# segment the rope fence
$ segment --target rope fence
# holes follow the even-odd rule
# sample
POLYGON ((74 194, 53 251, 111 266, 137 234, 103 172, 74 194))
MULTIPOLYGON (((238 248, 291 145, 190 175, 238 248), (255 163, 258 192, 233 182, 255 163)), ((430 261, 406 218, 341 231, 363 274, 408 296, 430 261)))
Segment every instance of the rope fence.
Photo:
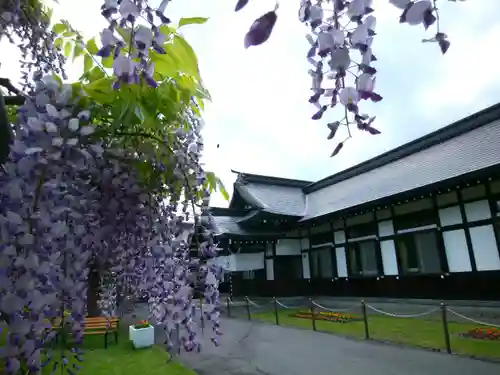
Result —
POLYGON ((280 301, 274 296, 271 301, 257 303, 246 297, 241 301, 234 301, 227 297, 226 305, 228 317, 231 317, 231 309, 235 307, 245 307, 247 320, 252 320, 252 307, 262 309, 273 305, 275 325, 280 325, 279 309, 292 310, 297 310, 306 307, 310 313, 311 319, 311 326, 314 331, 317 331, 317 324, 318 316, 322 312, 341 313, 360 309, 364 328, 364 338, 367 340, 372 340, 369 327, 369 317, 368 310, 380 315, 398 319, 415 319, 433 315, 440 312, 440 319, 442 326, 442 330, 444 345, 447 353, 452 354, 452 349, 448 318, 450 314, 471 323, 492 328, 500 328, 500 324, 495 324, 478 320, 462 314, 450 308, 444 303, 421 312, 410 314, 398 314, 382 310, 367 303, 363 300, 358 304, 353 305, 346 308, 334 308, 325 306, 309 298, 306 306, 303 304, 296 306, 287 305, 280 301))

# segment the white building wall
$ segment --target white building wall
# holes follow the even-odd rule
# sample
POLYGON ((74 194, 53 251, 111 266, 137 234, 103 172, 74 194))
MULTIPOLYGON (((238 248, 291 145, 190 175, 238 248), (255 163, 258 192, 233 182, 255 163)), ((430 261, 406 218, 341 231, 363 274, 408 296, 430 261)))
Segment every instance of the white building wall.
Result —
POLYGON ((446 207, 448 208, 439 209, 439 217, 441 226, 445 227, 453 225, 462 224, 462 218, 460 208, 457 204, 456 206, 446 207))
POLYGON ((347 266, 346 251, 344 247, 337 247, 339 248, 335 248, 335 252, 337 263, 337 272, 339 277, 348 277, 347 266))
POLYGON ((276 254, 277 256, 290 255, 300 255, 301 253, 301 243, 299 239, 281 239, 277 241, 276 248, 276 254))
POLYGON ((500 255, 497 249, 497 245, 493 225, 486 225, 484 226, 474 227, 470 229, 471 240, 473 248, 475 262, 478 271, 483 271, 500 270, 500 255))
POLYGON ((443 232, 443 238, 445 246, 445 250, 449 268, 449 272, 466 272, 472 270, 467 244, 465 233, 463 229, 457 229, 459 230, 454 230, 443 232))
POLYGON ((266 264, 266 279, 269 280, 274 280, 274 260, 272 259, 267 259, 265 260, 266 264))
POLYGON ((258 252, 260 253, 237 254, 232 254, 228 256, 220 256, 209 260, 208 263, 215 264, 228 271, 232 272, 241 271, 258 270, 264 268, 264 252, 258 252))
POLYGON ((381 251, 383 266, 384 275, 399 275, 397 260, 396 251, 395 247, 394 240, 385 240, 380 242, 381 251))
POLYGON ((309 257, 309 253, 304 252, 302 255, 302 259, 303 277, 305 279, 310 279, 310 268, 309 257))
POLYGON ((393 221, 391 220, 385 220, 378 223, 379 236, 390 236, 394 234, 394 228, 393 221))
POLYGON ((468 222, 473 222, 492 218, 491 217, 491 213, 488 200, 474 201, 476 202, 466 203, 465 206, 466 218, 468 222))

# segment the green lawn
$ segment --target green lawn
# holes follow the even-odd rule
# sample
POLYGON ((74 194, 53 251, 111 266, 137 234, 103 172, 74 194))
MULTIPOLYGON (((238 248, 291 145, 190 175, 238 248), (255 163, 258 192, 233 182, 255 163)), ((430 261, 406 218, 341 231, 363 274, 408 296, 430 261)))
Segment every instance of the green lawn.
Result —
MULTIPOLYGON (((383 316, 368 315, 368 324, 371 339, 404 344, 446 351, 442 324, 438 316, 434 319, 410 318, 395 318, 383 316)), ((449 327, 452 352, 476 357, 500 359, 500 341, 475 340, 461 337, 460 334, 478 326, 468 324, 450 322, 449 327)), ((364 339, 364 324, 363 320, 344 323, 322 321, 316 320, 316 326, 318 331, 328 332, 336 334, 364 339)), ((312 320, 292 317, 299 310, 279 310, 279 319, 280 325, 312 329, 312 320)), ((275 325, 275 315, 273 311, 258 313, 252 313, 252 319, 265 321, 275 325)))
MULTIPOLYGON (((128 338, 128 332, 124 331, 120 333, 118 345, 114 343, 111 337, 106 350, 104 347, 104 340, 103 336, 98 335, 86 337, 83 347, 84 356, 83 354, 84 361, 80 364, 82 369, 76 373, 82 375, 192 375, 196 375, 193 371, 174 361, 167 363, 168 355, 163 347, 155 346, 148 348, 135 350, 128 338)), ((52 366, 48 366, 43 369, 42 374, 46 375, 50 374, 52 366)), ((54 358, 60 357, 60 348, 54 352, 54 358)), ((54 373, 61 374, 60 368, 54 373)), ((0 373, 2 373, 1 368, 3 364, 0 362, 0 373)))

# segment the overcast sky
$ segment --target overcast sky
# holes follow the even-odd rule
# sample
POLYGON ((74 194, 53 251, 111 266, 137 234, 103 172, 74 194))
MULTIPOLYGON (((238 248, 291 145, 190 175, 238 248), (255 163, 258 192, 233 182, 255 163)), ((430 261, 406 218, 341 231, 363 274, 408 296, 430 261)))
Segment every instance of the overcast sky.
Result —
MULTIPOLYGON (((231 194, 235 176, 230 170, 308 180, 317 180, 375 156, 500 101, 500 74, 497 70, 500 6, 500 0, 470 0, 458 3, 441 0, 441 29, 450 36, 451 46, 447 54, 442 57, 436 44, 421 44, 421 38, 431 37, 434 29, 426 33, 423 28, 398 24, 399 12, 385 0, 376 0, 377 32, 373 48, 378 60, 377 91, 385 98, 381 103, 363 105, 364 112, 377 116, 375 126, 382 131, 382 135, 372 136, 356 131, 336 158, 328 157, 337 143, 325 140, 328 133, 326 123, 339 117, 337 112, 331 112, 319 121, 310 120, 315 109, 308 103, 311 82, 307 72, 310 67, 305 58, 308 46, 305 36, 307 28, 297 20, 298 0, 282 1, 275 30, 267 44, 245 50, 243 46, 244 34, 255 18, 274 7, 274 0, 254 0, 240 13, 233 12, 236 0, 173 0, 166 13, 175 22, 181 17, 203 16, 211 18, 206 24, 189 27, 183 33, 197 53, 203 79, 213 98, 204 115, 205 160, 207 168, 220 176, 231 194)), ((60 0, 54 11, 54 17, 69 20, 71 24, 89 37, 97 34, 105 24, 98 11, 103 0, 60 0)), ((14 48, 6 46, 5 41, 1 45, 1 59, 0 76, 15 77, 19 70, 14 48)), ((218 195, 212 198, 212 205, 227 206, 226 202, 218 195)), ((75 67, 68 72, 75 79, 81 68, 75 67)))

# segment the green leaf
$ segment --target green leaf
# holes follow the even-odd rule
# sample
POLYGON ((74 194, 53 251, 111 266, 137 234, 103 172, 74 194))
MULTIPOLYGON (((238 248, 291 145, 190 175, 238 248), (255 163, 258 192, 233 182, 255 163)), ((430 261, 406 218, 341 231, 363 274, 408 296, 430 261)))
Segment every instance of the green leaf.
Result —
POLYGON ((90 54, 95 55, 97 54, 99 50, 95 41, 95 38, 91 38, 93 39, 88 40, 85 47, 90 54))
POLYGON ((55 23, 52 29, 56 34, 60 34, 66 31, 67 30, 67 26, 63 23, 57 23, 56 25, 55 23))
POLYGON ((92 57, 88 54, 85 54, 84 59, 84 73, 86 73, 90 71, 91 68, 92 70, 93 65, 93 61, 92 57))
POLYGON ((194 76, 198 80, 200 80, 199 70, 198 65, 198 61, 196 55, 194 51, 187 41, 181 37, 176 35, 173 39, 173 43, 167 43, 164 47, 167 53, 173 54, 175 59, 181 63, 178 65, 179 69, 187 74, 194 76))
POLYGON ((168 37, 169 36, 174 33, 175 33, 175 28, 169 25, 161 25, 159 29, 160 33, 168 37))
POLYGON ((103 58, 102 58, 101 62, 104 67, 109 69, 113 67, 113 64, 114 60, 113 55, 110 55, 110 56, 103 58))
POLYGON ((217 179, 217 184, 220 192, 226 201, 229 201, 229 195, 222 181, 218 178, 217 179))
POLYGON ((55 38, 54 44, 54 48, 61 48, 63 43, 63 39, 61 38, 57 38, 56 40, 55 38))
POLYGON ((116 96, 113 91, 112 84, 112 78, 108 77, 103 78, 99 79, 88 84, 83 86, 84 90, 89 96, 91 98, 98 102, 103 103, 110 103, 114 101, 116 96))
POLYGON ((177 76, 179 70, 178 65, 179 61, 174 58, 176 57, 169 54, 161 54, 154 52, 150 53, 151 60, 154 64, 155 68, 155 73, 160 74, 162 79, 168 77, 173 77, 177 76))
POLYGON ((74 47, 73 50, 73 61, 77 58, 82 55, 83 51, 83 47, 81 43, 77 42, 74 47))
POLYGON ((64 55, 67 59, 71 54, 72 48, 72 44, 71 42, 67 42, 64 46, 64 55))
POLYGON ((211 192, 216 191, 217 187, 217 179, 214 173, 212 172, 206 172, 205 175, 206 179, 208 183, 209 192, 211 192))
POLYGON ((73 31, 67 31, 63 33, 63 36, 68 38, 71 37, 78 35, 77 34, 77 33, 73 31))
POLYGON ((93 82, 106 77, 105 71, 104 73, 101 68, 97 66, 94 66, 88 73, 86 78, 91 82, 93 82))
POLYGON ((181 27, 186 25, 195 24, 204 24, 208 19, 209 18, 199 17, 193 17, 189 18, 181 18, 178 26, 181 27))

